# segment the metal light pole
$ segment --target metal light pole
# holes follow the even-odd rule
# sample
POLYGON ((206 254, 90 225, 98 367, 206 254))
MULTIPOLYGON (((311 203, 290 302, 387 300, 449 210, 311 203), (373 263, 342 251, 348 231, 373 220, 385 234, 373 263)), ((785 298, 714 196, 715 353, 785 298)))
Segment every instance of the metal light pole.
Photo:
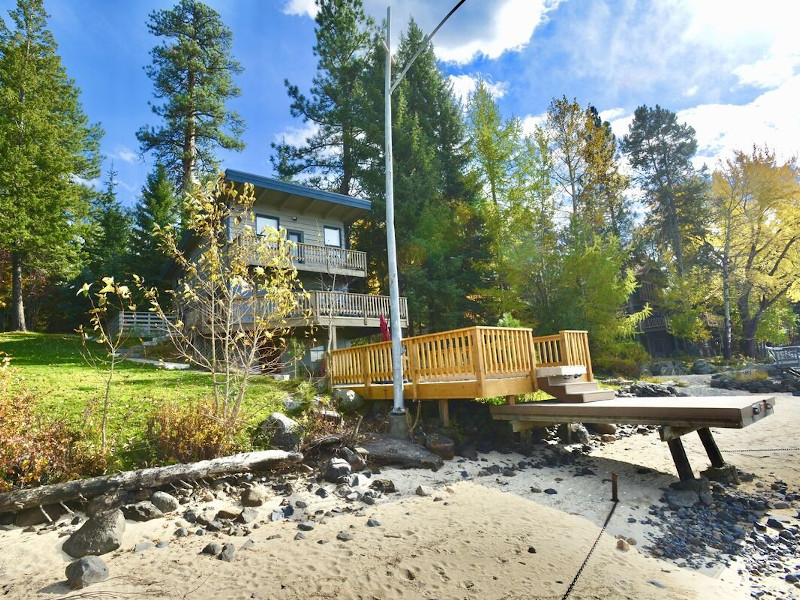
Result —
POLYGON ((393 408, 390 414, 390 431, 394 436, 405 437, 408 427, 406 422, 403 389, 402 354, 402 337, 400 323, 400 310, 394 217, 391 95, 407 72, 438 30, 466 0, 460 0, 427 37, 394 82, 391 82, 391 8, 387 7, 385 48, 386 52, 385 83, 385 118, 386 222, 390 307, 391 349, 393 381, 393 408))

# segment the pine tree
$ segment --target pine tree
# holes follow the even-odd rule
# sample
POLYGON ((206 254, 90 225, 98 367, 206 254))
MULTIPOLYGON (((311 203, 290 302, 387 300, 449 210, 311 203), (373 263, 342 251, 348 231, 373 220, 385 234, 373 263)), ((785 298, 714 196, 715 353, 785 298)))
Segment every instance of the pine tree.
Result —
POLYGON ((178 202, 168 177, 166 168, 159 163, 155 170, 148 175, 146 183, 141 192, 141 196, 134 209, 134 220, 131 235, 129 265, 128 270, 142 277, 149 286, 163 287, 163 282, 159 281, 168 257, 161 250, 155 233, 156 227, 163 229, 172 226, 177 226, 179 219, 178 202))
POLYGON ((79 90, 67 75, 57 54, 57 46, 47 26, 47 15, 40 0, 18 0, 16 9, 10 12, 12 28, 3 23, 0 27, 0 247, 10 253, 12 264, 12 329, 26 331, 23 297, 23 280, 26 275, 35 274, 63 278, 73 275, 77 264, 80 244, 76 231, 87 209, 86 187, 74 182, 76 177, 87 179, 96 176, 99 168, 98 145, 102 133, 98 125, 90 125, 79 101, 79 90))
POLYGON ((318 60, 309 98, 287 79, 285 83, 291 102, 291 115, 315 126, 316 130, 302 146, 293 146, 284 142, 271 144, 275 153, 270 159, 279 176, 290 180, 301 174, 306 184, 347 195, 359 193, 358 181, 364 150, 364 119, 361 114, 364 107, 364 73, 370 40, 374 32, 374 25, 364 12, 361 0, 317 0, 316 41, 313 51, 318 60))
POLYGON ((218 148, 240 151, 245 147, 240 137, 245 126, 237 113, 226 108, 226 102, 239 96, 242 91, 233 83, 233 75, 243 72, 241 65, 231 56, 232 32, 222 21, 218 13, 198 0, 181 0, 171 9, 151 12, 148 26, 149 32, 165 41, 151 50, 152 64, 144 69, 154 83, 155 97, 164 103, 151 105, 153 113, 164 121, 159 128, 143 126, 136 134, 142 153, 153 151, 158 162, 165 165, 178 191, 189 192, 201 174, 214 174, 219 166, 215 153, 218 148))
POLYGON ((124 208, 116 195, 117 173, 112 165, 108 172, 105 189, 92 200, 90 210, 90 223, 88 239, 84 249, 87 255, 87 266, 94 279, 109 276, 114 277, 118 281, 122 280, 127 261, 132 219, 129 211, 124 208))

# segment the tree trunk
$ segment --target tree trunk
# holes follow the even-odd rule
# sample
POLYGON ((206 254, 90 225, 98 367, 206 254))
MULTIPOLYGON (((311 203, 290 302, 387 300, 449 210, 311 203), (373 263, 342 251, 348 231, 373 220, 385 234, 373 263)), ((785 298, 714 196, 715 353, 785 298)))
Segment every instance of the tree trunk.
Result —
POLYGON ((755 317, 752 317, 747 319, 743 319, 742 326, 742 351, 745 356, 751 357, 755 357, 755 337, 759 319, 755 317))
POLYGON ((12 330, 24 332, 27 331, 24 308, 22 289, 22 257, 15 251, 12 255, 12 330))
POLYGON ((69 501, 96 496, 114 490, 128 490, 159 487, 176 481, 190 481, 206 477, 213 477, 236 473, 277 469, 299 463, 304 459, 300 452, 288 452, 280 450, 269 450, 242 454, 187 464, 180 464, 120 473, 113 475, 73 481, 30 489, 17 490, 0 494, 0 512, 14 512, 30 507, 69 501))

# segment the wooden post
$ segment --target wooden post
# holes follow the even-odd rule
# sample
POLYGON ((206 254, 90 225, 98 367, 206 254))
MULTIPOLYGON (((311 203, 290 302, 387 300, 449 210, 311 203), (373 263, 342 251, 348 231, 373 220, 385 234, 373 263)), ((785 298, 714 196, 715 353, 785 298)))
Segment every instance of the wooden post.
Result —
POLYGON ((485 374, 484 348, 482 334, 480 327, 473 327, 473 342, 473 363, 476 371, 477 389, 478 397, 484 397, 485 380, 486 372, 485 374))
POLYGON ((515 405, 517 396, 515 395, 507 395, 505 398, 507 404, 513 406, 515 405))
POLYGON ((710 429, 706 427, 698 429, 697 432, 701 440, 713 467, 716 468, 720 468, 724 466, 725 462, 717 445, 711 433, 710 429))
POLYGON ((667 442, 675 464, 680 480, 689 480, 694 479, 694 475, 680 437, 669 439, 667 442))
POLYGON ((368 353, 366 347, 362 347, 360 352, 361 356, 361 360, 362 374, 363 379, 365 388, 365 395, 370 398, 371 385, 370 376, 370 372, 368 360, 368 353))
POLYGON ((406 338, 405 343, 406 348, 409 372, 409 379, 411 383, 412 397, 415 401, 418 397, 419 370, 418 369, 419 362, 418 351, 418 347, 414 339, 415 338, 406 338))
POLYGON ((439 413, 440 419, 444 427, 450 427, 449 404, 449 399, 441 399, 438 401, 439 413))
POLYGON ((616 473, 611 473, 612 493, 612 501, 615 503, 619 501, 618 494, 618 477, 616 473))
POLYGON ((582 337, 584 347, 586 367, 586 375, 587 381, 594 381, 588 339, 588 332, 583 332, 582 337))
POLYGON ((536 355, 535 346, 533 338, 533 333, 530 329, 527 333, 527 341, 529 349, 530 361, 530 374, 532 389, 534 392, 538 390, 538 382, 536 374, 536 355))

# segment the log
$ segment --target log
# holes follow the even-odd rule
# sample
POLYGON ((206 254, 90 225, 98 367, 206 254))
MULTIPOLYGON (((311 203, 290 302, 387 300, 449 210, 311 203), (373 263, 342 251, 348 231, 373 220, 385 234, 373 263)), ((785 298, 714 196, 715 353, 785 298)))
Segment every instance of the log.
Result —
POLYGON ((277 450, 268 450, 246 453, 188 464, 181 464, 124 472, 108 476, 104 476, 0 493, 0 512, 15 512, 25 508, 94 497, 109 491, 159 487, 175 481, 199 479, 203 477, 214 477, 237 473, 278 469, 299 463, 304 459, 302 453, 277 450))

